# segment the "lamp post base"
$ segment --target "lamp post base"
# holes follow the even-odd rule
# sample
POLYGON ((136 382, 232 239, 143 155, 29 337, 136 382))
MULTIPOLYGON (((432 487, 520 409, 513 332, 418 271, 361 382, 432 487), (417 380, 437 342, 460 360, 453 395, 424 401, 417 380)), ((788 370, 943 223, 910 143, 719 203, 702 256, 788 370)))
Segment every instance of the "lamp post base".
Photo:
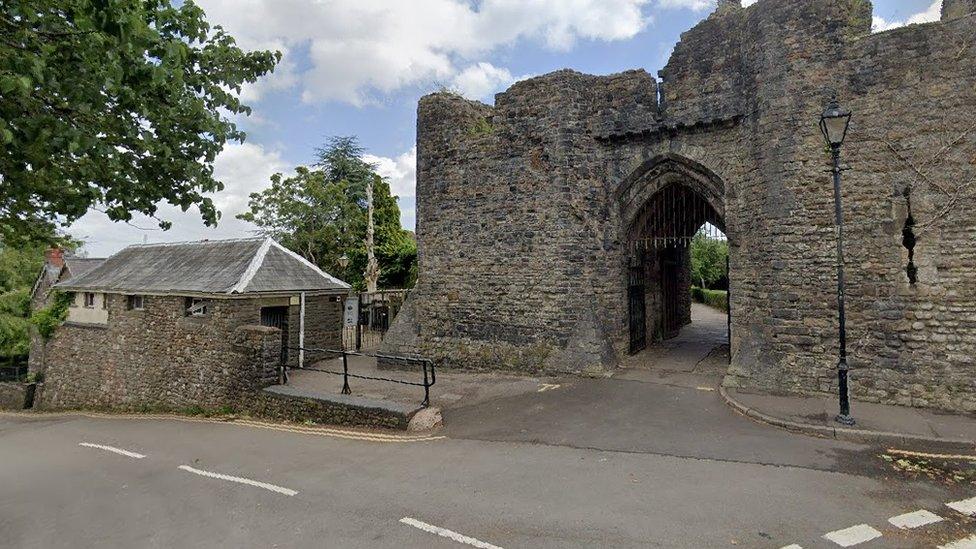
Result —
POLYGON ((852 416, 843 414, 839 414, 835 417, 835 421, 843 425, 848 426, 852 426, 856 424, 855 420, 852 416))

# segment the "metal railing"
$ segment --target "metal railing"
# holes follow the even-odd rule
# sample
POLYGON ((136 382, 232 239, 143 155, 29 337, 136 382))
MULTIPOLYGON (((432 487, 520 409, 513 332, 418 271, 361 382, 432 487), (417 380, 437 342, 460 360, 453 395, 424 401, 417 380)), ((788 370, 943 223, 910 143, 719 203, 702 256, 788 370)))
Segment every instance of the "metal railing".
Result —
POLYGON ((306 355, 314 353, 331 356, 335 358, 341 357, 342 365, 342 372, 314 366, 293 367, 283 363, 280 366, 280 380, 282 384, 287 384, 289 379, 288 370, 291 369, 324 373, 343 376, 342 394, 351 394, 351 389, 349 383, 350 378, 356 379, 380 381, 411 386, 424 387, 424 397, 421 407, 430 407, 430 388, 436 383, 436 374, 433 361, 423 358, 344 350, 289 346, 288 350, 304 351, 306 355), (372 357, 390 363, 404 365, 418 365, 422 368, 423 382, 415 382, 385 377, 361 375, 349 372, 348 356, 372 357))
POLYGON ((28 374, 28 367, 26 363, 21 364, 0 365, 0 381, 8 381, 17 382, 26 381, 28 374))

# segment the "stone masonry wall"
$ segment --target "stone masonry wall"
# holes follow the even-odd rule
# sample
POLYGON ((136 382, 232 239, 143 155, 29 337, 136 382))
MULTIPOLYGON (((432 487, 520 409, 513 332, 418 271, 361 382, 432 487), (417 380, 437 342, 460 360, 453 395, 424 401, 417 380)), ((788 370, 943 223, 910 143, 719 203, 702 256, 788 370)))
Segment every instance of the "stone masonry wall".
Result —
POLYGON ((29 384, 18 382, 0 382, 0 410, 23 410, 28 399, 29 384))
POLYGON ((844 152, 845 240, 852 391, 862 399, 947 408, 976 410, 976 221, 973 217, 976 153, 976 15, 972 0, 948 0, 943 21, 870 34, 872 6, 867 0, 761 0, 747 9, 731 1, 682 37, 658 81, 640 70, 603 77, 561 71, 518 83, 497 97, 494 108, 444 93, 423 97, 418 108, 418 239, 420 274, 417 286, 386 337, 385 350, 427 355, 449 367, 576 371, 613 368, 627 350, 628 224, 657 190, 677 181, 704 196, 721 218, 730 241, 732 348, 728 385, 804 393, 834 390, 837 349, 835 245, 830 161, 816 123, 832 91, 856 113, 844 152), (903 245, 909 212, 914 222, 916 282, 908 280, 909 249, 903 245))
POLYGON ((108 297, 108 323, 104 325, 65 324, 58 328, 46 346, 46 376, 39 407, 49 409, 67 408, 160 409, 178 410, 195 407, 218 409, 227 406, 240 409, 257 389, 276 382, 281 340, 279 329, 260 326, 260 308, 269 301, 260 299, 213 299, 209 314, 202 317, 189 317, 184 314, 185 298, 176 296, 145 296, 143 310, 127 310, 125 296, 111 293, 108 297))

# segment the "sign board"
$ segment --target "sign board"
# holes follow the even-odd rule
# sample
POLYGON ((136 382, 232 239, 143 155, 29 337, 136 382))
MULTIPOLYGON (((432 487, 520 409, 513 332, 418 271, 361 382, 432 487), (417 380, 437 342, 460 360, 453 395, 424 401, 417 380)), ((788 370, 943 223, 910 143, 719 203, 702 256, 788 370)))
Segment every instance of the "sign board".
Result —
POLYGON ((343 323, 345 327, 354 327, 358 324, 359 318, 359 300, 358 296, 346 298, 344 308, 344 321, 343 323))

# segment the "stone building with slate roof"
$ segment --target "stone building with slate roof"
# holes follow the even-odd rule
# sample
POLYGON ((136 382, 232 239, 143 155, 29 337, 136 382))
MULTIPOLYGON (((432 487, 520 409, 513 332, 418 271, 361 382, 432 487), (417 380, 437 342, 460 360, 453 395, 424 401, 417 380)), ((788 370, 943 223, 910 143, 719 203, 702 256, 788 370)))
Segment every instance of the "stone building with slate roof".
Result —
MULTIPOLYGON (((59 248, 52 248, 45 252, 45 261, 39 272, 31 291, 30 298, 31 311, 35 311, 48 305, 51 287, 60 282, 65 281, 74 276, 78 276, 98 266, 103 262, 105 258, 85 258, 66 255, 64 250, 59 248)), ((31 352, 28 358, 28 366, 31 371, 39 370, 43 361, 43 342, 36 330, 31 330, 31 352)))
POLYGON ((239 239, 155 244, 130 246, 83 273, 58 282, 52 288, 74 295, 67 318, 47 342, 38 341, 31 354, 43 357, 43 363, 33 366, 45 375, 41 407, 177 408, 195 406, 225 407, 256 386, 275 382, 274 365, 283 360, 294 366, 304 359, 301 353, 288 350, 299 346, 329 349, 341 348, 342 302, 351 287, 269 238, 239 239), (250 357, 254 345, 240 346, 249 340, 279 354, 275 357, 250 357))
POLYGON ((98 266, 103 262, 105 258, 95 258, 77 257, 70 255, 65 255, 64 250, 57 248, 52 248, 45 253, 45 262, 36 279, 31 292, 31 306, 35 309, 45 304, 51 287, 56 283, 67 280, 74 276, 78 276, 98 266))

